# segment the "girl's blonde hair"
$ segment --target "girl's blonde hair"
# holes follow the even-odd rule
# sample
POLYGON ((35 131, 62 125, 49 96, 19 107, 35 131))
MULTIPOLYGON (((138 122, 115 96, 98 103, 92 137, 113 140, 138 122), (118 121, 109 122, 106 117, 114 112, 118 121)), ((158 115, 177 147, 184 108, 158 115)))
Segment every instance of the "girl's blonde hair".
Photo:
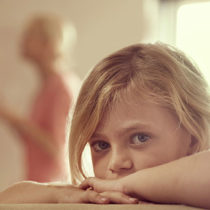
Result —
POLYGON ((75 183, 85 177, 82 167, 82 154, 85 146, 95 131, 104 114, 121 95, 122 90, 130 89, 138 93, 139 97, 145 97, 171 110, 177 117, 181 125, 198 141, 196 151, 201 151, 208 148, 210 120, 210 99, 207 88, 207 84, 200 72, 189 60, 183 53, 172 47, 162 43, 154 44, 138 44, 126 47, 112 54, 101 61, 90 73, 84 82, 78 98, 73 116, 70 134, 69 153, 70 151, 70 163, 72 182, 75 183))

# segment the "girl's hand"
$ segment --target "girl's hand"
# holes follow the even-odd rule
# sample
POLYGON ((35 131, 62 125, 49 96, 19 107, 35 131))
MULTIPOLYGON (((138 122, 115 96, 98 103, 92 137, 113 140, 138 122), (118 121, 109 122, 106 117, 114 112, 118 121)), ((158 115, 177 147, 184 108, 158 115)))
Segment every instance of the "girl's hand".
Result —
POLYGON ((88 203, 105 204, 110 202, 108 198, 103 196, 96 192, 91 190, 86 190, 86 191, 78 188, 71 185, 64 185, 46 184, 28 181, 24 181, 26 182, 22 182, 15 184, 8 188, 4 191, 0 192, 0 203, 88 203))
POLYGON ((102 195, 92 190, 83 190, 77 187, 71 185, 69 186, 56 186, 52 185, 53 193, 53 203, 89 203, 102 204, 106 204, 110 203, 110 202, 109 198, 102 195), (56 189, 53 189, 54 188, 56 189))
POLYGON ((140 201, 136 198, 134 198, 120 192, 111 191, 108 191, 100 193, 100 195, 106 197, 108 200, 109 198, 109 203, 122 204, 138 204, 139 202, 140 201))
POLYGON ((139 201, 138 199, 125 194, 126 193, 123 193, 121 188, 120 181, 118 180, 104 180, 93 177, 94 178, 88 178, 80 184, 80 188, 84 190, 89 190, 91 189, 95 191, 108 198, 109 198, 110 202, 110 203, 127 204, 134 204, 139 203, 139 201))
POLYGON ((56 192, 55 190, 55 197, 56 202, 61 203, 86 203, 105 204, 111 203, 126 204, 134 204, 138 203, 138 200, 136 199, 119 192, 107 192, 99 193, 90 189, 91 188, 84 190, 74 186, 70 186, 71 190, 67 189, 69 188, 63 188, 62 186, 58 187, 57 185, 57 188, 61 188, 56 192))
POLYGON ((115 191, 119 192, 124 193, 123 185, 121 183, 120 179, 116 180, 109 180, 101 179, 93 177, 90 177, 85 180, 80 184, 80 188, 85 190, 86 189, 90 188, 97 192, 102 192, 111 191, 115 191))
POLYGON ((115 180, 110 180, 100 179, 95 177, 92 177, 88 178, 81 183, 79 187, 82 189, 91 189, 95 191, 101 193, 99 194, 109 198, 111 202, 116 203, 125 203, 126 201, 126 199, 130 201, 130 203, 139 203, 143 204, 152 203, 150 202, 145 200, 143 197, 139 196, 137 198, 136 194, 134 198, 133 196, 135 194, 132 194, 128 193, 124 185, 123 184, 123 178, 115 180))
POLYGON ((130 204, 137 203, 137 199, 131 199, 130 197, 117 192, 109 192, 99 193, 90 189, 86 190, 81 189, 75 186, 69 185, 42 184, 37 182, 25 181, 26 182, 21 182, 13 185, 4 191, 0 192, 0 203, 89 203, 102 204, 115 203, 130 204))

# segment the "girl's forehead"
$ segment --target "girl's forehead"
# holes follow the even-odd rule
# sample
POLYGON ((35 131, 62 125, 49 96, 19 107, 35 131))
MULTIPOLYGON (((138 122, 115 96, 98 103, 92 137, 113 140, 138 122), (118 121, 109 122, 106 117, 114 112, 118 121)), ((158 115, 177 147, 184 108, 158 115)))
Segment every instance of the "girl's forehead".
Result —
POLYGON ((118 118, 120 114, 120 116, 132 116, 134 112, 134 110, 138 112, 139 110, 139 112, 144 109, 149 109, 155 106, 160 107, 161 105, 156 103, 155 101, 150 98, 145 96, 145 94, 138 93, 137 91, 133 91, 132 89, 128 89, 126 90, 121 90, 117 95, 117 96, 107 108, 107 109, 103 114, 99 123, 98 126, 99 127, 106 122, 107 122, 111 119, 116 118, 118 118))

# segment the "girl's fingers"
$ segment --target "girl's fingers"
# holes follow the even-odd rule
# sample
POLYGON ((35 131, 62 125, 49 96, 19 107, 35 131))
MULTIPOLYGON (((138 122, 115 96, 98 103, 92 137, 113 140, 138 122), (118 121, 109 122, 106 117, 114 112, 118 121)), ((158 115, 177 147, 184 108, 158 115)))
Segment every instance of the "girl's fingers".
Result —
POLYGON ((55 196, 54 196, 57 203, 90 203, 103 204, 110 203, 109 198, 107 198, 92 190, 83 190, 76 187, 72 187, 72 185, 70 188, 60 187, 55 196))
POLYGON ((123 192, 123 187, 120 182, 119 180, 105 180, 93 177, 89 177, 91 178, 88 178, 81 183, 79 187, 81 187, 79 188, 85 190, 89 188, 90 188, 97 192, 98 192, 113 191, 123 192))
POLYGON ((92 190, 88 190, 90 189, 86 190, 82 199, 81 202, 86 203, 106 204, 110 203, 123 204, 135 204, 139 203, 138 199, 134 198, 131 197, 124 194, 120 192, 115 192, 110 191, 101 193, 100 194, 92 190))
POLYGON ((85 191, 84 192, 84 196, 82 200, 82 202, 89 203, 103 204, 107 204, 110 203, 110 199, 109 198, 99 194, 99 193, 96 192, 92 190, 87 190, 85 191))
POLYGON ((128 196, 120 192, 107 191, 99 194, 105 197, 109 198, 109 199, 111 203, 122 204, 135 204, 139 203, 138 199, 128 196))
POLYGON ((139 202, 136 198, 133 198, 124 194, 120 192, 110 191, 99 193, 95 191, 90 188, 86 190, 80 189, 76 187, 71 186, 69 187, 66 186, 64 187, 61 186, 56 188, 57 190, 54 196, 55 197, 55 201, 59 203, 86 203, 105 204, 111 203, 126 204, 134 204, 139 202))
POLYGON ((90 177, 86 179, 79 185, 79 188, 85 190, 89 188, 93 188, 94 190, 94 183, 96 179, 97 178, 91 177, 90 177))

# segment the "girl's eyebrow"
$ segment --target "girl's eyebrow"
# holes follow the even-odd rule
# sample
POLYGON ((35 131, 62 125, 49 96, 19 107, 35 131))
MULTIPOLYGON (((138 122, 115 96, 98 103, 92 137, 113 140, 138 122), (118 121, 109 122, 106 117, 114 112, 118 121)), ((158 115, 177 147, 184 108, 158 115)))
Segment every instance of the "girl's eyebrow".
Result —
POLYGON ((150 124, 146 124, 138 123, 136 124, 128 125, 118 130, 120 131, 117 131, 117 136, 123 136, 127 133, 133 132, 136 131, 140 132, 145 130, 149 130, 150 129, 151 131, 151 126, 150 124))
POLYGON ((100 139, 104 139, 105 137, 105 135, 101 133, 94 133, 91 138, 91 139, 95 138, 100 139))
MULTIPOLYGON (((120 137, 123 136, 128 133, 133 131, 137 131, 138 130, 139 132, 145 129, 147 130, 151 130, 152 127, 151 124, 147 123, 148 124, 144 123, 146 124, 140 123, 128 123, 118 130, 116 132, 116 136, 120 137)), ((92 138, 106 139, 106 132, 105 134, 102 130, 102 132, 99 131, 98 133, 97 131, 93 134, 92 138)))

